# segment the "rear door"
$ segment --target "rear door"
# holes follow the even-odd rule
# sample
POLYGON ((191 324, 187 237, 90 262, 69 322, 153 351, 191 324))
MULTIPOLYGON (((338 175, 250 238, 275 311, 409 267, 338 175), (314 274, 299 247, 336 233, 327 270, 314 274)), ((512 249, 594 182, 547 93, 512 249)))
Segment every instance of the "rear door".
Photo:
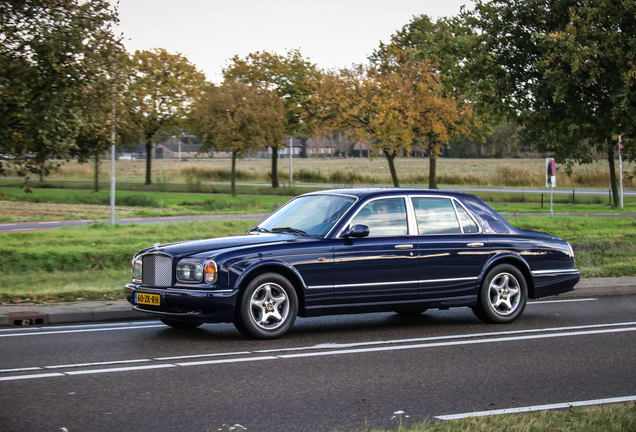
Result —
POLYGON ((458 201, 449 197, 423 196, 411 198, 418 232, 418 258, 419 298, 430 300, 460 300, 476 294, 478 278, 490 255, 487 239, 474 219, 458 201))

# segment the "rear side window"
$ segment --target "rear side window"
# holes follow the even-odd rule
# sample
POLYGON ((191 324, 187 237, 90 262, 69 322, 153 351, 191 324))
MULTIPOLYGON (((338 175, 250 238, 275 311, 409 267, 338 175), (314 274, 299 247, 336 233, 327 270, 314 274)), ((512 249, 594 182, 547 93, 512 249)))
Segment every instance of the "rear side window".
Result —
POLYGON ((418 231, 420 235, 435 234, 461 234, 461 228, 452 201, 447 198, 421 197, 416 197, 412 199, 418 227, 418 231))

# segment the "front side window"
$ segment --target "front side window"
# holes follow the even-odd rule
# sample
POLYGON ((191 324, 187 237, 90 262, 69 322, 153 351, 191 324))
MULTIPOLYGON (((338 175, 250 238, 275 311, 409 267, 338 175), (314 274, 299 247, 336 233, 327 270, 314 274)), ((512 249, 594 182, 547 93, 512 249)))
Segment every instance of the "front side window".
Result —
POLYGON ((461 230, 457 216, 451 199, 446 198, 426 197, 415 197, 412 200, 418 227, 418 231, 420 235, 444 234, 461 234, 461 230))
POLYGON ((351 226, 359 224, 369 226, 369 237, 392 236, 403 235, 407 235, 407 223, 406 212, 403 198, 384 198, 372 201, 366 204, 353 219, 350 224, 351 226))
POLYGON ((310 195, 300 197, 292 201, 278 210, 258 226, 257 230, 268 232, 286 232, 318 237, 324 237, 351 206, 356 201, 353 197, 333 195, 310 195))

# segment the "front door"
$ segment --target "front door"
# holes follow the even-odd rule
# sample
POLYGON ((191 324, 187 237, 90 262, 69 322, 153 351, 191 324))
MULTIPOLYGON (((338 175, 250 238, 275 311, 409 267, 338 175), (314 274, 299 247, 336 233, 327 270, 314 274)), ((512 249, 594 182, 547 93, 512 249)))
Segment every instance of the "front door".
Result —
POLYGON ((358 224, 367 225, 370 233, 368 237, 339 239, 335 240, 334 257, 334 286, 335 304, 352 305, 356 304, 360 305, 377 303, 390 304, 416 299, 418 290, 418 268, 417 263, 418 253, 416 237, 408 235, 406 211, 404 198, 380 198, 366 204, 351 221, 350 226, 358 224))

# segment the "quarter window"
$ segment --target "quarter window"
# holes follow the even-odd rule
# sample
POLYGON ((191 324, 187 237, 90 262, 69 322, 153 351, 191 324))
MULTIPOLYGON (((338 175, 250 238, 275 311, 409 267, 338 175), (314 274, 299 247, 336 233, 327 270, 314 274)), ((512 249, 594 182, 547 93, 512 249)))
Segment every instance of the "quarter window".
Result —
POLYGON ((464 233, 479 233, 479 228, 475 222, 468 214, 464 208, 460 205, 456 203, 456 208, 458 217, 464 233))

